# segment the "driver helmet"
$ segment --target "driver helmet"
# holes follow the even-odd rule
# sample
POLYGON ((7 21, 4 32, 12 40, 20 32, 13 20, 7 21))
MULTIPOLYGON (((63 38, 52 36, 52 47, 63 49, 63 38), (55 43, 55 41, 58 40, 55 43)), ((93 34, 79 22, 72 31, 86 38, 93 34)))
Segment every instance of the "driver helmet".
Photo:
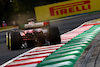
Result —
POLYGON ((33 17, 32 19, 28 19, 28 24, 34 24, 35 23, 33 17))

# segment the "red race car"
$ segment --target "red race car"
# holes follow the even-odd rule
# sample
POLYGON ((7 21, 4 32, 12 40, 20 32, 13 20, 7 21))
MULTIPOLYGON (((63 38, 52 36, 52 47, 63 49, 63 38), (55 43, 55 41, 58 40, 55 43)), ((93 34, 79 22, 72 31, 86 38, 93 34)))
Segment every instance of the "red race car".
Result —
POLYGON ((51 27, 49 22, 41 22, 33 23, 35 22, 30 22, 27 24, 19 25, 19 29, 15 31, 7 32, 6 33, 6 44, 8 49, 13 50, 19 49, 22 48, 32 47, 37 46, 48 45, 57 44, 61 42, 60 33, 58 27, 51 27))

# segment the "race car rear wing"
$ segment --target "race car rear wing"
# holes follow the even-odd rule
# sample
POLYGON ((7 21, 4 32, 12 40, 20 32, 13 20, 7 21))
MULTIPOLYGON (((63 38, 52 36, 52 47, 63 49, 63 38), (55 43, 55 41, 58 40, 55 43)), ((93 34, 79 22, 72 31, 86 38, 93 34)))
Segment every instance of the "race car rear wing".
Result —
POLYGON ((49 26, 51 24, 48 22, 37 22, 39 23, 27 24, 19 25, 19 29, 29 29, 38 28, 46 26, 49 26))

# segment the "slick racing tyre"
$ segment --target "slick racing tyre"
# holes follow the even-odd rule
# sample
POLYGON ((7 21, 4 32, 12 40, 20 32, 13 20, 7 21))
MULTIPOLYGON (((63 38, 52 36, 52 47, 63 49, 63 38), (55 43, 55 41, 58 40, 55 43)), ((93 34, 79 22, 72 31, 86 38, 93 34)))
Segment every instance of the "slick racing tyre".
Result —
POLYGON ((51 44, 57 44, 61 42, 60 33, 58 27, 50 27, 48 30, 47 35, 47 39, 50 43, 51 44))
POLYGON ((10 50, 15 50, 21 48, 22 44, 22 39, 19 32, 10 32, 8 36, 8 45, 10 50))

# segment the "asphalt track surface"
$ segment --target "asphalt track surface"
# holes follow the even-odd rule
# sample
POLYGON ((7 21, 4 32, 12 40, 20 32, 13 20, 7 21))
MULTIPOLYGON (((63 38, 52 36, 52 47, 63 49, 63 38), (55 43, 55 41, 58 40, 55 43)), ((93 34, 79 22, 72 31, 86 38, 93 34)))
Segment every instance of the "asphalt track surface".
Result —
POLYGON ((74 66, 75 67, 100 67, 100 31, 97 36, 96 34, 96 36, 85 50, 81 55, 74 66))
MULTIPOLYGON (((77 27, 83 23, 87 21, 92 20, 98 18, 100 18, 100 13, 96 13, 88 15, 72 18, 68 19, 64 19, 60 20, 52 21, 50 23, 51 26, 58 26, 61 33, 62 34, 65 32, 71 31, 73 29, 77 27)), ((31 49, 31 48, 16 50, 12 51, 7 49, 6 47, 5 40, 5 35, 6 31, 2 31, 4 32, 0 32, 0 65, 8 61, 9 60, 10 60, 15 57, 24 52, 26 52, 26 51, 31 49)), ((96 61, 98 61, 100 60, 100 59, 98 59, 96 60, 96 58, 98 58, 100 55, 99 54, 99 50, 98 53, 96 51, 93 53, 97 53, 96 56, 95 60, 96 61)), ((97 62, 93 62, 95 63, 95 65, 92 65, 90 67, 96 67, 96 63, 97 64, 100 64, 97 62)), ((78 65, 78 66, 75 66, 78 67, 79 66, 80 67, 79 65, 80 65, 79 61, 77 61, 76 65, 78 65)), ((89 51, 86 51, 84 55, 86 56, 86 53, 89 51)), ((84 66, 88 66, 87 65, 89 66, 88 67, 90 66, 89 65, 89 64, 87 64, 84 66)), ((82 60, 82 62, 84 61, 86 60, 82 60)), ((83 55, 82 57, 84 57, 83 55)), ((82 67, 82 64, 81 65, 82 67)))

